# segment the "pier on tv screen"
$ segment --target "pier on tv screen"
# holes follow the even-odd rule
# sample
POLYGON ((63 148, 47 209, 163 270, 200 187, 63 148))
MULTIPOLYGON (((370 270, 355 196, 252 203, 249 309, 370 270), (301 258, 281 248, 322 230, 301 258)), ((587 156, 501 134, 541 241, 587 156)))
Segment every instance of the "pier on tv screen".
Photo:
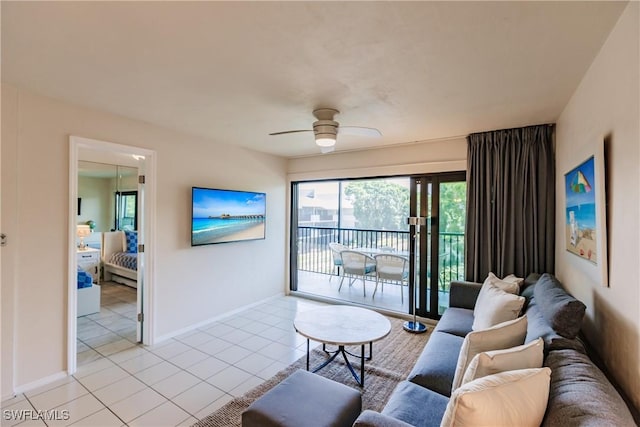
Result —
POLYGON ((266 201, 266 194, 262 193, 216 189, 192 187, 192 222, 191 245, 195 246, 239 241, 265 239, 266 201))

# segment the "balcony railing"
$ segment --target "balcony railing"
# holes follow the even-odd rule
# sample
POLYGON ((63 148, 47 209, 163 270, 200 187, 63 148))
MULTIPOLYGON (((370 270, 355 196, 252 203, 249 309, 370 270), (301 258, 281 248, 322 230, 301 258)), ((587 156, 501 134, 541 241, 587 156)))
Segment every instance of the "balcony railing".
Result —
MULTIPOLYGON (((339 242, 351 248, 363 247, 402 252, 409 252, 409 231, 364 230, 360 229, 346 229, 299 226, 297 238, 298 252, 298 270, 327 274, 337 274, 337 270, 334 266, 332 254, 328 246, 330 242, 339 242)), ((464 233, 440 233, 439 252, 439 276, 438 280, 440 289, 448 292, 449 284, 452 280, 462 280, 464 276, 464 233)))

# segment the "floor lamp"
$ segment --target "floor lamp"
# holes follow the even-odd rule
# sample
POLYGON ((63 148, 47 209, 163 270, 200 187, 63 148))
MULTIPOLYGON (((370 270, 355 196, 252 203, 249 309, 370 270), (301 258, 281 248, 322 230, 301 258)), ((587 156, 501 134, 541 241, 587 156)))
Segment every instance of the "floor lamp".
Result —
MULTIPOLYGON (((427 331, 427 326, 417 321, 417 308, 418 288, 417 283, 418 273, 418 267, 415 263, 415 257, 414 260, 414 294, 413 321, 406 321, 403 325, 403 329, 412 333, 423 333, 427 331)), ((408 217, 407 221, 410 226, 414 226, 413 235, 413 243, 414 252, 417 245, 417 241, 418 230, 420 226, 426 225, 426 217, 408 217)))

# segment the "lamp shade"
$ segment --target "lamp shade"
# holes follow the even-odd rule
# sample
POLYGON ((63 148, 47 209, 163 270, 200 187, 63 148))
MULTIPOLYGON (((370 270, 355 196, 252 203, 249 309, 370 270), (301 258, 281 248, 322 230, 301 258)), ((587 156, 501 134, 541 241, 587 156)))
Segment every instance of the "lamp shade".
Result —
POLYGON ((81 238, 87 237, 88 236, 91 234, 91 229, 89 225, 77 225, 77 236, 81 238))

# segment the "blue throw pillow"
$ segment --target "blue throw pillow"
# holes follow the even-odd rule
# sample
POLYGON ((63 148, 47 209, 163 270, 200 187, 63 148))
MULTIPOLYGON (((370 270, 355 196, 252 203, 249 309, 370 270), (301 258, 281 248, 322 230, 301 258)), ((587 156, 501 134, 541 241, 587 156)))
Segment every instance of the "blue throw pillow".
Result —
POLYGON ((137 253, 138 240, 136 231, 124 231, 126 240, 126 252, 129 253, 137 253))

